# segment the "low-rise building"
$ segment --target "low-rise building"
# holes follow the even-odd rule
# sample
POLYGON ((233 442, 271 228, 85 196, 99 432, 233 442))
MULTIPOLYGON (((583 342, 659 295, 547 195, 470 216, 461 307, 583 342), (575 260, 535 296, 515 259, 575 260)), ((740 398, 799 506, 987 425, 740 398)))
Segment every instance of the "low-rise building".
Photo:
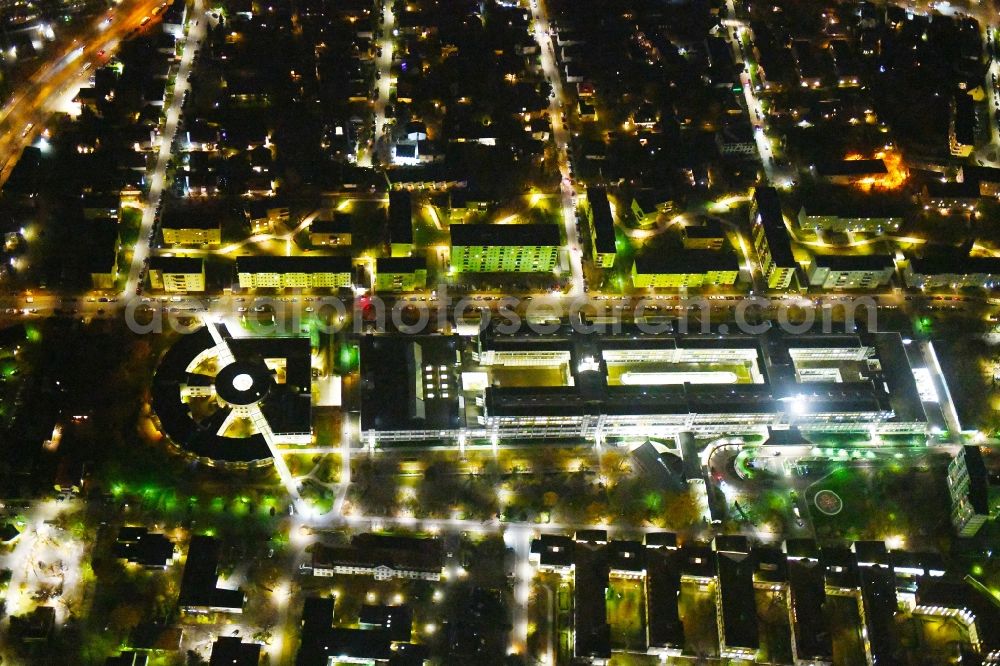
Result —
POLYGON ((218 586, 218 569, 221 551, 221 544, 217 539, 207 536, 193 536, 189 547, 186 562, 180 585, 178 604, 182 611, 192 613, 207 613, 211 612, 242 613, 245 596, 242 590, 222 588, 218 586))
POLYGON ((153 256, 148 261, 150 287, 155 290, 160 290, 170 293, 180 293, 203 292, 205 288, 205 276, 204 259, 192 257, 181 257, 153 256))
POLYGON ((873 182, 888 175, 888 169, 883 159, 879 158, 872 159, 861 159, 843 160, 828 162, 812 165, 811 169, 820 179, 833 184, 844 185, 849 185, 866 181, 873 182))
POLYGON ((732 253, 707 250, 690 250, 676 252, 641 255, 635 259, 632 272, 633 285, 638 288, 671 288, 732 286, 736 283, 739 273, 739 262, 732 253))
POLYGON ((346 213, 334 213, 330 219, 317 219, 312 222, 309 228, 310 243, 314 246, 323 245, 337 247, 350 247, 352 243, 352 231, 351 216, 346 213))
POLYGON ((288 222, 290 215, 289 209, 284 206, 275 206, 266 200, 259 199, 250 201, 244 206, 245 214, 250 226, 251 234, 258 234, 273 233, 279 224, 288 222))
POLYGON ((752 240, 758 255, 762 272, 770 289, 783 290, 790 288, 797 275, 798 265, 792 252, 790 239, 784 221, 777 189, 770 187, 757 187, 751 204, 752 240))
POLYGON ((350 257, 308 256, 261 256, 245 255, 237 257, 236 268, 240 288, 347 288, 353 286, 353 267, 350 257))
POLYGON ((558 226, 547 224, 460 224, 451 226, 451 267, 458 272, 550 272, 557 266, 560 246, 560 234, 558 226))
POLYGON ((390 580, 394 578, 436 581, 440 580, 444 565, 444 554, 443 545, 440 539, 392 536, 367 533, 354 536, 349 547, 332 547, 317 543, 312 550, 312 575, 319 577, 329 577, 336 574, 373 576, 377 580, 390 580))
POLYGON ((823 289, 875 289, 889 284, 895 271, 893 256, 887 255, 814 255, 807 268, 807 273, 810 287, 817 287, 823 289))
POLYGON ((388 291, 407 292, 425 289, 427 284, 427 271, 426 260, 421 257, 390 257, 376 259, 375 291, 388 291))
POLYGON ((717 251, 722 249, 726 240, 726 236, 723 226, 717 219, 703 219, 691 224, 685 225, 682 229, 682 240, 685 250, 712 250, 717 251))

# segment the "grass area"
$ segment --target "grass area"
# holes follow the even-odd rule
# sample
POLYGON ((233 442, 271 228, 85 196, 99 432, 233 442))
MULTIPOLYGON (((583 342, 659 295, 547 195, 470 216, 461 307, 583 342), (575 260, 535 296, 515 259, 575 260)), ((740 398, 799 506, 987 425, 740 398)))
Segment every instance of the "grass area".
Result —
POLYGON ((716 585, 714 581, 704 584, 688 581, 682 581, 678 602, 680 615, 684 626, 685 641, 684 652, 691 654, 702 654, 706 656, 717 656, 719 641, 716 618, 716 585))
POLYGON ((824 538, 863 539, 883 539, 903 534, 910 544, 938 533, 949 521, 947 491, 945 483, 946 461, 935 459, 913 464, 900 464, 896 461, 844 461, 836 464, 832 472, 815 483, 807 490, 805 496, 818 537, 824 538), (814 503, 815 494, 825 489, 838 493, 844 504, 843 509, 838 515, 830 516, 818 510, 814 503))
POLYGON ((791 640, 791 630, 788 612, 788 594, 787 590, 776 591, 755 589, 755 598, 757 609, 758 624, 760 631, 762 662, 773 663, 793 663, 791 640))
POLYGON ((668 363, 614 364, 608 363, 608 385, 618 385, 622 383, 621 378, 624 373, 731 373, 737 377, 735 383, 744 384, 753 382, 748 365, 743 363, 724 364, 718 363, 668 363))
POLYGON ((631 651, 645 650, 645 593, 642 581, 622 578, 610 578, 607 596, 607 612, 608 622, 611 628, 611 643, 613 648, 631 651))
POLYGON ((833 645, 833 657, 834 663, 843 664, 859 664, 866 663, 866 657, 861 632, 862 624, 860 620, 856 598, 852 596, 846 596, 828 595, 826 603, 833 645))

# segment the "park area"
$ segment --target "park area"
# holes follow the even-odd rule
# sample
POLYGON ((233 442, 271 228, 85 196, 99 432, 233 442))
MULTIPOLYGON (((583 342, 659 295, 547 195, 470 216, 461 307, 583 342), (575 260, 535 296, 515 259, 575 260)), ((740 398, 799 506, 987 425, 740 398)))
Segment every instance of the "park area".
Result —
POLYGON ((891 459, 830 461, 830 472, 807 488, 805 496, 817 537, 847 540, 878 539, 886 540, 895 547, 925 545, 948 524, 950 503, 946 487, 947 457, 927 453, 906 461, 891 459))

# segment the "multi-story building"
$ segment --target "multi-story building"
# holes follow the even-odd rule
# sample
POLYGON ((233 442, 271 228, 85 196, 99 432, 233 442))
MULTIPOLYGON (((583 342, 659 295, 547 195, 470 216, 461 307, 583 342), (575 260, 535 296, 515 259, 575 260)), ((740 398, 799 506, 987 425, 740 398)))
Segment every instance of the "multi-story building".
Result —
POLYGON ((683 247, 687 250, 721 250, 725 244, 726 236, 722 225, 718 220, 706 219, 695 223, 683 226, 682 237, 683 247))
POLYGON ((960 537, 974 536, 990 517, 988 472, 980 449, 976 446, 963 446, 949 465, 947 481, 952 502, 952 522, 960 537))
MULTIPOLYGON (((165 211, 161 226, 163 242, 168 245, 216 245, 221 244, 222 227, 220 218, 214 215, 206 214, 185 214, 193 211, 193 207, 186 207, 187 211, 174 214, 165 211)), ((169 207, 165 210, 170 211, 169 207)))
POLYGON ((412 196, 410 192, 405 190, 392 190, 389 195, 388 224, 388 231, 391 256, 396 257, 402 257, 409 256, 413 249, 414 238, 413 234, 412 205, 412 196))
POLYGON ((886 286, 890 283, 895 270, 893 257, 889 255, 814 255, 807 268, 807 273, 810 287, 816 287, 824 289, 873 289, 886 286))
POLYGON ((816 230, 844 233, 863 233, 882 234, 898 231, 904 219, 901 210, 881 210, 876 212, 839 203, 809 202, 802 206, 798 215, 799 227, 804 230, 817 231, 816 230))
POLYGON ((94 220, 90 223, 92 228, 89 250, 87 254, 87 261, 93 289, 106 290, 113 289, 118 276, 118 259, 120 238, 117 223, 114 219, 103 218, 94 220))
POLYGON ((753 243, 758 255, 762 271, 770 289, 783 290, 788 289, 796 278, 798 265, 794 258, 787 229, 784 223, 779 197, 776 189, 772 187, 757 187, 752 201, 751 212, 753 243))
POLYGON ((926 183, 921 190, 921 200, 924 205, 925 209, 937 208, 946 212, 950 210, 957 210, 968 211, 973 210, 978 206, 981 196, 979 183, 974 181, 956 182, 942 182, 933 180, 926 183))
POLYGON ((451 226, 451 267, 458 272, 551 272, 558 263, 560 244, 560 234, 558 226, 547 224, 461 224, 451 226))
POLYGON ((375 291, 392 291, 407 292, 425 289, 427 285, 427 273, 426 260, 421 257, 391 257, 376 259, 375 291))
POLYGON ((888 169, 884 160, 880 158, 872 159, 854 159, 825 162, 810 166, 811 171, 820 179, 833 184, 842 185, 850 185, 863 182, 873 182, 877 179, 886 177, 889 173, 888 169))
POLYGON ((334 213, 331 219, 317 219, 310 224, 309 235, 311 245, 316 246, 322 245, 336 247, 350 247, 352 243, 352 231, 351 216, 346 213, 334 213))
POLYGON ((616 255, 616 249, 615 226, 612 211, 605 187, 591 187, 587 188, 588 218, 590 225, 593 256, 596 265, 602 268, 609 268, 613 267, 616 255))
POLYGON ((347 288, 353 285, 353 269, 350 257, 300 256, 254 256, 246 255, 237 257, 236 267, 240 288, 347 288))
POLYGON ((949 129, 949 146, 951 154, 958 157, 967 157, 971 155, 975 147, 976 119, 974 102, 967 92, 958 92, 954 97, 950 106, 949 129))
POLYGON ((633 285, 638 288, 673 288, 723 286, 731 286, 736 283, 739 273, 739 264, 737 258, 731 253, 709 250, 689 250, 680 252, 641 255, 635 259, 632 272, 633 285))
POLYGON ((244 212, 250 226, 251 234, 273 233, 279 224, 289 222, 290 210, 284 206, 276 206, 265 200, 256 199, 251 201, 244 205, 244 212))
POLYGON ((1000 259, 989 257, 974 257, 952 254, 925 258, 910 258, 902 270, 907 287, 925 289, 974 287, 993 289, 1000 284, 1000 259))
POLYGON ((697 334, 681 331, 652 335, 630 328, 619 332, 583 334, 566 327, 546 336, 504 335, 491 329, 470 340, 456 336, 368 336, 361 345, 361 437, 371 445, 392 441, 546 438, 606 439, 661 436, 670 437, 682 431, 705 433, 758 432, 761 428, 794 426, 817 431, 925 432, 927 417, 899 334, 790 336, 773 330, 764 336, 697 334), (399 399, 387 404, 384 396, 394 390, 399 399))
POLYGON ((153 256, 148 261, 150 287, 155 290, 160 290, 170 293, 180 293, 201 292, 205 291, 205 278, 204 259, 192 257, 179 257, 153 256))

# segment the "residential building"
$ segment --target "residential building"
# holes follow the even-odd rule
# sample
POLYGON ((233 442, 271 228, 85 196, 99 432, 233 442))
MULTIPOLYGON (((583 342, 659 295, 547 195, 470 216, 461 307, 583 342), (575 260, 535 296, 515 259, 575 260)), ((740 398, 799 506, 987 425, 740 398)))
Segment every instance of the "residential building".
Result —
POLYGON ((798 214, 799 227, 804 230, 815 231, 825 231, 843 233, 862 233, 881 234, 897 232, 902 224, 904 218, 901 210, 885 209, 875 212, 866 204, 862 206, 854 206, 841 202, 820 202, 810 201, 803 205, 798 214))
POLYGON ((979 183, 974 181, 958 182, 943 182, 932 180, 924 185, 921 191, 921 200, 924 205, 925 209, 936 208, 946 212, 953 209, 974 210, 978 204, 981 196, 979 183))
POLYGON ((908 287, 924 289, 979 287, 985 289, 992 289, 1000 285, 1000 259, 991 257, 971 257, 959 254, 948 254, 923 258, 910 258, 904 266, 903 271, 904 281, 908 287))
POLYGON ((426 260, 421 257, 390 257, 376 259, 375 291, 387 291, 408 292, 425 289, 427 285, 427 271, 426 260))
POLYGON ((976 119, 974 102, 970 95, 963 90, 954 95, 950 106, 949 127, 949 146, 951 154, 957 157, 970 157, 975 147, 976 119))
POLYGON ((988 474, 981 451, 978 446, 963 446, 949 465, 947 481, 952 502, 952 522, 959 535, 963 537, 974 536, 990 517, 988 474))
POLYGON ((560 247, 560 231, 556 225, 544 224, 459 224, 451 226, 451 267, 458 272, 550 272, 557 266, 560 247))
POLYGON ((159 255, 150 257, 148 264, 150 287, 155 290, 160 290, 170 293, 184 293, 203 292, 205 288, 205 276, 204 259, 192 257, 166 256, 159 255))
POLYGON ((248 202, 244 207, 245 213, 250 225, 251 234, 260 234, 273 233, 280 223, 288 223, 290 216, 290 210, 284 206, 276 206, 265 200, 259 199, 248 202))
POLYGON ((810 287, 841 290, 858 289, 873 289, 889 285, 895 270, 893 257, 889 255, 818 255, 813 255, 806 270, 810 287))
POLYGON ((768 288, 778 290, 788 290, 796 279, 798 265, 792 252, 790 239, 784 220, 777 190, 772 187, 756 187, 751 207, 752 240, 759 259, 762 272, 767 282, 768 288))
POLYGON ((684 250, 709 250, 718 251, 722 249, 726 241, 726 234, 720 221, 708 218, 699 220, 691 224, 684 225, 682 229, 682 239, 684 250))
POLYGON ((197 206, 172 206, 166 204, 160 225, 163 237, 163 242, 168 245, 217 245, 222 243, 221 235, 222 231, 221 216, 217 215, 213 207, 203 209, 197 206))
POLYGON ((440 580, 444 565, 443 543, 438 539, 382 535, 367 533, 353 537, 349 546, 332 547, 317 543, 313 548, 311 569, 314 577, 329 577, 335 575, 357 575, 372 576, 377 580, 390 580, 394 578, 435 581, 440 580))
POLYGON ((850 185, 882 178, 888 175, 888 169, 883 158, 873 159, 856 159, 833 161, 812 165, 811 169, 820 179, 833 184, 842 185, 850 185))
POLYGON ((236 258, 236 268, 240 289, 263 288, 350 288, 353 284, 353 267, 351 257, 312 256, 291 256, 243 255, 236 258))
POLYGON ((739 273, 739 262, 733 253, 708 250, 689 250, 683 251, 641 255, 635 259, 632 272, 633 285, 637 288, 686 288, 732 286, 736 283, 739 273))
POLYGON ((391 256, 396 257, 409 256, 413 249, 413 221, 412 196, 410 192, 405 190, 394 190, 389 192, 388 229, 388 233, 391 256))
POLYGON ((596 265, 602 268, 613 268, 616 254, 616 238, 614 220, 606 189, 602 187, 591 186, 587 188, 588 216, 591 232, 591 237, 594 261, 596 265))
POLYGON ((630 201, 630 208, 638 225, 643 225, 655 223, 660 214, 669 214, 677 210, 681 202, 670 191, 642 188, 640 189, 632 189, 624 200, 630 201))
POLYGON ((109 290, 114 288, 118 275, 119 237, 117 221, 111 219, 101 218, 91 222, 91 235, 87 240, 90 247, 86 260, 93 288, 99 290, 109 290))
POLYGON ((352 243, 352 227, 351 214, 335 212, 330 219, 316 219, 310 224, 309 231, 310 244, 314 246, 350 247, 352 243))

